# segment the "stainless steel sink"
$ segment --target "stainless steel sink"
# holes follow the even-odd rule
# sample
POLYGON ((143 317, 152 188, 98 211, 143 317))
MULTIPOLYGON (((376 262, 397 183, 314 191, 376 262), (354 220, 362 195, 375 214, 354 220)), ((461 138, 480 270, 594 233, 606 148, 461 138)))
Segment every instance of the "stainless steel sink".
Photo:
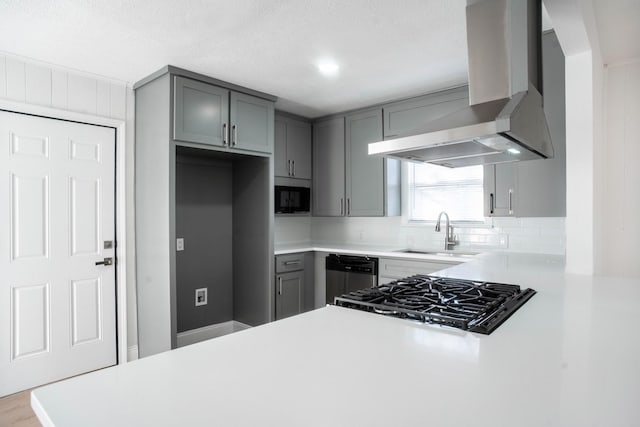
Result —
POLYGON ((459 257, 473 257, 479 253, 477 252, 447 251, 426 251, 410 249, 403 249, 394 252, 409 254, 433 255, 436 256, 459 257))

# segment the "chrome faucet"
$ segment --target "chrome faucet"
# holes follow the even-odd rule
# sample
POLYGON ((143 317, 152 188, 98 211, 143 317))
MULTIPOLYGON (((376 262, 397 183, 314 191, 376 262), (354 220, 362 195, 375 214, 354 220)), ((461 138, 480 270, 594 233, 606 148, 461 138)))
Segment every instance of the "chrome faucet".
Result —
POLYGON ((443 210, 438 216, 437 222, 435 226, 435 231, 440 233, 441 229, 441 218, 443 214, 445 217, 445 227, 446 227, 445 231, 444 250, 450 250, 458 243, 455 239, 453 232, 453 226, 450 226, 450 222, 448 214, 443 210))

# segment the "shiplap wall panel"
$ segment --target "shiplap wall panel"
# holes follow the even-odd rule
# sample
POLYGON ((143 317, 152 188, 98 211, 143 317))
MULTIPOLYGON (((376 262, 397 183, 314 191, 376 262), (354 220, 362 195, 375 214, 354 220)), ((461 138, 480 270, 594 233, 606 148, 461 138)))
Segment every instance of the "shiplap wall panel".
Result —
POLYGON ((6 59, 4 56, 0 55, 0 97, 6 97, 6 59))
POLYGON ((97 90, 98 82, 94 79, 83 76, 70 74, 68 76, 68 109, 94 115, 97 115, 97 90))
POLYGON ((97 115, 102 116, 110 116, 110 83, 102 81, 98 81, 97 84, 96 109, 97 115))
POLYGON ((125 120, 127 108, 127 88, 125 84, 119 84, 112 81, 79 74, 36 61, 26 61, 8 54, 0 54, 0 98, 37 105, 125 120))
POLYGON ((58 70, 52 70, 52 107, 66 110, 68 107, 68 76, 66 72, 58 70))
MULTIPOLYGON (((111 117, 124 120, 126 117, 126 106, 127 104, 126 87, 121 85, 111 84, 110 87, 110 115, 111 117)), ((133 106, 132 109, 133 112, 133 106)))
POLYGON ((25 102, 25 63, 11 58, 6 58, 6 82, 7 92, 6 94, 7 98, 17 101, 25 102))
POLYGON ((25 99, 27 103, 42 105, 51 105, 52 75, 51 69, 32 64, 25 64, 25 99))

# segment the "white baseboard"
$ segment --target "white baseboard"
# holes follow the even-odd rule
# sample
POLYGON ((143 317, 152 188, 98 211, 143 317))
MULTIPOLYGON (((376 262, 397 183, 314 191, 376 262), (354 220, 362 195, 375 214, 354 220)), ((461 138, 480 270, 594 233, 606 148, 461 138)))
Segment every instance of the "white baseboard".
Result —
POLYGON ((209 339, 218 337, 250 328, 250 326, 237 321, 232 320, 225 322, 207 326, 183 332, 177 334, 177 346, 181 347, 209 339))
POLYGON ((127 350, 127 361, 130 361, 137 360, 139 356, 138 355, 138 346, 136 345, 132 345, 134 346, 129 346, 127 350))

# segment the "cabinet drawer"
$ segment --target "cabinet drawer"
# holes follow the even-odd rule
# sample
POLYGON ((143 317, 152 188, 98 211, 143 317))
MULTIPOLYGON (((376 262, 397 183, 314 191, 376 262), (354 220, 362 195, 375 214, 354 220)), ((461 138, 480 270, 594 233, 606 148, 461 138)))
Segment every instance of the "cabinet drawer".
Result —
POLYGON ((428 274, 460 264, 457 262, 423 261, 417 261, 393 259, 380 259, 379 268, 379 276, 386 281, 390 281, 387 279, 399 279, 418 274, 428 274))
POLYGON ((304 270, 304 263, 305 253, 297 253, 295 254, 280 255, 276 256, 276 273, 281 273, 293 271, 304 270))

